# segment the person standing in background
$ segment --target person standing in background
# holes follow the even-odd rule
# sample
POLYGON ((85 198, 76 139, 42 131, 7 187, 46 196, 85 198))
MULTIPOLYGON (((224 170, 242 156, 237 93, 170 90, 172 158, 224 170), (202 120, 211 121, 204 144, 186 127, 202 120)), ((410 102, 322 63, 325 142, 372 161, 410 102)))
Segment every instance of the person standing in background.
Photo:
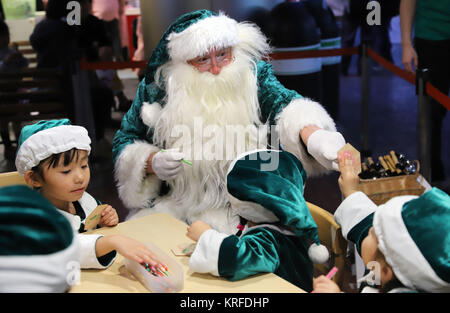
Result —
MULTIPOLYGON (((113 54, 112 56, 115 61, 123 61, 121 40, 119 24, 120 16, 124 14, 125 0, 90 0, 92 4, 92 14, 102 21, 109 36, 112 42, 112 50, 113 54)), ((123 91, 124 87, 123 84, 117 74, 117 70, 101 70, 96 73, 102 81, 109 81, 107 84, 113 91, 119 102, 119 111, 127 111, 131 105, 131 101, 126 97, 123 91)))
MULTIPOLYGON (((400 7, 400 19, 402 46, 402 62, 407 71, 414 72, 415 68, 422 69, 428 69, 430 76, 430 83, 446 95, 449 93, 450 81, 450 0, 435 1, 427 0, 401 0, 400 7), (413 23, 415 24, 414 31, 414 41, 412 41, 412 35, 413 23)), ((431 132, 431 182, 445 181, 445 173, 443 163, 441 158, 442 126, 443 121, 448 111, 436 101, 431 100, 430 106, 431 132)))

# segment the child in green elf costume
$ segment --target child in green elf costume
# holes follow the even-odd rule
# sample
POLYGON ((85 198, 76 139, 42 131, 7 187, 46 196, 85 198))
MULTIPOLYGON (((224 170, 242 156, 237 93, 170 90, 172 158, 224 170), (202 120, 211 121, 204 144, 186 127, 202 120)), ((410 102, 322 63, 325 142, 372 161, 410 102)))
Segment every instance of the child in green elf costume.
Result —
POLYGON ((78 282, 79 276, 80 249, 79 242, 66 218, 55 209, 53 205, 36 191, 24 185, 15 185, 0 188, 0 293, 15 293, 32 292, 36 293, 59 292, 66 292, 72 284, 78 282))
MULTIPOLYGON (((84 223, 88 215, 101 203, 85 192, 90 180, 90 174, 88 159, 91 149, 90 145, 91 141, 85 128, 80 126, 70 125, 69 119, 41 121, 34 124, 25 126, 21 131, 15 165, 18 171, 24 178, 27 184, 41 193, 69 221, 75 233, 79 236, 81 247, 81 268, 105 268, 111 265, 118 252, 124 256, 140 263, 146 262, 156 266, 151 253, 145 245, 130 238, 119 235, 104 236, 97 234, 77 234, 84 231, 84 223)), ((99 226, 112 226, 117 225, 118 221, 117 213, 110 205, 103 210, 99 226)))
POLYGON ((232 212, 240 216, 241 222, 237 228, 241 230, 235 235, 228 235, 214 230, 207 224, 199 220, 189 225, 187 236, 196 241, 197 245, 190 258, 190 268, 195 271, 224 277, 232 281, 239 280, 258 273, 272 272, 307 291, 312 291, 313 263, 325 263, 328 259, 328 251, 319 241, 317 226, 311 216, 303 196, 303 190, 306 174, 300 161, 292 154, 285 151, 261 150, 244 154, 231 163, 227 177, 227 190, 232 212), (268 157, 273 166, 267 163, 268 157))
MULTIPOLYGON (((353 160, 349 154, 341 154, 338 158, 341 175, 339 179, 339 186, 345 198, 334 214, 336 222, 342 227, 343 237, 356 244, 356 249, 371 272, 362 279, 368 286, 362 288, 361 292, 388 292, 392 293, 417 292, 450 292, 450 196, 435 187, 420 196, 396 196, 384 204, 377 206, 363 193, 358 190, 359 178, 353 170, 352 164, 353 160)), ((323 276, 314 279, 314 289, 316 293, 340 292, 340 288, 332 281, 323 276)))

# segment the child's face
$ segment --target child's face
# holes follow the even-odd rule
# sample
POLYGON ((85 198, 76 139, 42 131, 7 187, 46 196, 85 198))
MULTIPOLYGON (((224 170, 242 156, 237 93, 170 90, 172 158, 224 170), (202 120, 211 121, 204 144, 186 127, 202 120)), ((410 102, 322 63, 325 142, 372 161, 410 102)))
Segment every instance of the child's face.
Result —
POLYGON ((63 157, 61 157, 57 166, 56 167, 48 166, 45 161, 42 167, 43 169, 43 175, 45 179, 42 183, 40 191, 47 199, 59 208, 68 202, 73 202, 79 200, 82 196, 88 185, 90 180, 90 171, 88 163, 88 152, 80 149, 78 157, 73 159, 72 162, 65 166, 64 165, 63 157))
POLYGON ((373 228, 372 226, 369 230, 368 234, 361 244, 361 256, 365 265, 370 262, 375 260, 378 247, 378 241, 373 228))
POLYGON ((379 266, 379 276, 382 286, 387 282, 392 279, 393 275, 392 269, 389 265, 385 260, 384 257, 380 257, 380 253, 378 249, 378 242, 373 226, 369 230, 368 234, 361 244, 361 256, 366 267, 368 267, 368 263, 374 261, 378 262, 379 266))

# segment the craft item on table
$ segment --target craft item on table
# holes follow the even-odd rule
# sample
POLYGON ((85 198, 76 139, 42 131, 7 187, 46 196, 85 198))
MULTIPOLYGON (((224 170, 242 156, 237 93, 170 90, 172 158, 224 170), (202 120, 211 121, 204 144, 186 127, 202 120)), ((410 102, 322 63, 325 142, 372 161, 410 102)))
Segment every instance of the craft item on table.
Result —
POLYGON ((172 253, 176 256, 189 256, 193 253, 194 249, 195 251, 196 243, 182 243, 173 248, 171 248, 172 253))
POLYGON ((353 165, 354 171, 357 175, 358 174, 361 172, 361 163, 360 152, 353 147, 353 146, 348 143, 342 147, 338 152, 338 156, 339 155, 348 151, 352 157, 353 161, 353 165))
POLYGON ((96 228, 101 219, 102 215, 101 214, 104 209, 108 206, 108 204, 105 204, 97 206, 85 220, 85 230, 90 230, 96 228))
POLYGON ((184 285, 184 276, 182 267, 164 252, 155 245, 148 242, 144 243, 151 252, 154 257, 154 261, 147 263, 139 263, 131 259, 125 258, 125 266, 128 271, 151 292, 161 293, 178 292, 182 290, 184 285))

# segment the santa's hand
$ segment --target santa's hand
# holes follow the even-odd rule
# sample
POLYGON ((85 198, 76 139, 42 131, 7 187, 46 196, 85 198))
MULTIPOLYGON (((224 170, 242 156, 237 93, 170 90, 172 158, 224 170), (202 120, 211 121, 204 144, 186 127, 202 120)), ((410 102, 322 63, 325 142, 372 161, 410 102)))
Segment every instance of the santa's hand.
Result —
POLYGON ((346 144, 344 137, 338 132, 330 131, 319 129, 314 132, 309 136, 307 144, 307 150, 321 165, 330 170, 334 170, 338 171, 337 152, 346 144))
POLYGON ((152 168, 154 173, 162 180, 170 180, 175 178, 181 169, 182 165, 181 161, 184 157, 184 154, 173 150, 168 150, 166 151, 160 151, 155 154, 152 159, 152 168))

